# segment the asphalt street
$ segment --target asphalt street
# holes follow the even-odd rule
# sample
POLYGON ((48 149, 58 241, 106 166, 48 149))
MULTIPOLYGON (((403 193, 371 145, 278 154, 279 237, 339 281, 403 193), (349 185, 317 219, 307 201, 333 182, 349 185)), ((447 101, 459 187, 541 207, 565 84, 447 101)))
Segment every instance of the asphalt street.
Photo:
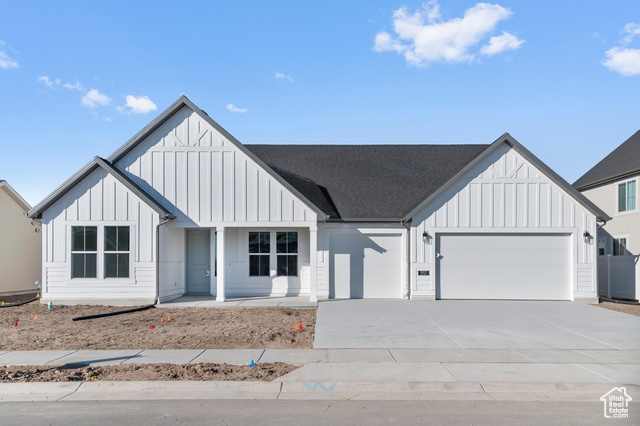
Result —
POLYGON ((47 424, 82 425, 105 424, 132 425, 202 424, 235 425, 275 424, 280 425, 319 425, 336 424, 399 425, 418 424, 441 425, 528 425, 640 424, 640 403, 632 403, 628 420, 604 419, 602 402, 519 402, 485 401, 321 401, 175 400, 170 401, 115 401, 3 403, 0 422, 4 425, 42 425, 47 424))

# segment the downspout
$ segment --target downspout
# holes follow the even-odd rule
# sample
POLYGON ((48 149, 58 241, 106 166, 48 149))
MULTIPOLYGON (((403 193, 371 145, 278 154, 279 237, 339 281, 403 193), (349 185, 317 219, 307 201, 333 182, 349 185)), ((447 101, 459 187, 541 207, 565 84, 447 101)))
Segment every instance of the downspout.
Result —
POLYGON ((171 221, 175 217, 169 216, 164 216, 164 222, 160 222, 156 227, 156 277, 155 294, 154 305, 159 304, 159 292, 160 270, 160 227, 166 224, 171 221))
POLYGON ((406 263, 407 269, 406 267, 407 297, 409 299, 411 299, 411 259, 410 255, 411 239, 410 230, 411 226, 410 222, 403 221, 401 223, 407 230, 407 238, 406 259, 406 263))

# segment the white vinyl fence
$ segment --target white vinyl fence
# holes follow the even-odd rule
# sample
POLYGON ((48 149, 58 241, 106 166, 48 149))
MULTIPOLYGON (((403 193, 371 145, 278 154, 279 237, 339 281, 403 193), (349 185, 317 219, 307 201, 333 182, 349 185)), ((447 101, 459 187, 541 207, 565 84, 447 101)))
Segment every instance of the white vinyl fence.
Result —
POLYGON ((640 264, 638 255, 616 256, 606 255, 608 256, 600 256, 598 260, 598 279, 599 295, 611 298, 618 298, 638 300, 640 296, 640 264))

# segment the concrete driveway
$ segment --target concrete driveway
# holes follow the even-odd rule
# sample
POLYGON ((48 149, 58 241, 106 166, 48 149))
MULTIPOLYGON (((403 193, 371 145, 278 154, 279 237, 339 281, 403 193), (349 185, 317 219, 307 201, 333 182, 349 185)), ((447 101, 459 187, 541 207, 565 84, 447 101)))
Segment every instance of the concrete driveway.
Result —
POLYGON ((629 361, 637 363, 640 358, 640 333, 640 318, 579 302, 514 301, 416 301, 389 299, 371 299, 367 300, 333 300, 319 302, 314 348, 413 348, 436 349, 526 349, 531 356, 549 356, 551 350, 606 350, 619 349, 632 350, 629 361))

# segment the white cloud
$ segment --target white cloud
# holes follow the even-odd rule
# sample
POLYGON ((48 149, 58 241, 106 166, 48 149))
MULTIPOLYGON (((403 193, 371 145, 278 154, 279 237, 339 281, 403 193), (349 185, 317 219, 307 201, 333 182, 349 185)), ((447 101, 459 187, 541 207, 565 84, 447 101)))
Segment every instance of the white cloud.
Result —
POLYGON ((70 90, 86 91, 88 89, 84 88, 76 79, 76 81, 74 84, 68 83, 63 84, 64 87, 70 90))
POLYGON ((226 107, 229 111, 234 112, 240 113, 244 113, 248 111, 248 109, 238 108, 233 105, 234 104, 229 103, 226 107))
POLYGON ((627 44, 631 42, 635 36, 640 35, 640 24, 633 23, 629 23, 624 26, 623 32, 627 34, 623 40, 623 43, 627 44))
POLYGON ((9 56, 6 52, 4 46, 6 46, 6 43, 0 40, 0 68, 5 69, 17 68, 19 67, 18 62, 9 56))
POLYGON ((51 89, 52 89, 60 84, 60 80, 58 79, 52 80, 47 76, 40 76, 36 81, 41 82, 46 86, 51 89))
POLYGON ((636 36, 640 35, 640 24, 632 23, 627 23, 622 31, 627 35, 621 41, 622 46, 614 47, 604 52, 607 59, 600 62, 607 68, 624 76, 632 76, 640 74, 640 49, 626 47, 636 36))
POLYGON ((427 20, 430 24, 436 22, 441 19, 440 7, 437 0, 431 0, 422 6, 424 7, 427 16, 427 20))
POLYGON ((289 82, 293 82, 294 80, 289 76, 279 72, 275 72, 275 78, 278 80, 288 80, 289 82))
POLYGON ((524 41, 519 39, 514 35, 507 32, 503 32, 503 34, 499 36, 490 37, 489 44, 485 45, 480 49, 480 53, 485 55, 490 56, 497 54, 502 53, 507 50, 516 50, 520 48, 524 41))
POLYGON ((90 108, 94 108, 98 106, 106 106, 110 104, 111 100, 109 97, 101 93, 95 89, 91 89, 82 97, 81 104, 90 108))
MULTIPOLYGON (((466 10, 463 18, 456 18, 443 22, 437 0, 432 0, 424 5, 411 15, 405 6, 393 12, 393 20, 395 37, 384 31, 376 35, 373 50, 378 52, 393 51, 403 55, 408 63, 415 66, 425 66, 432 62, 472 62, 476 56, 468 51, 479 42, 495 28, 498 23, 512 15, 512 11, 499 5, 484 3, 479 3, 466 10)), ((521 44, 523 40, 517 40, 521 44)))
MULTIPOLYGON (((137 97, 132 95, 125 96, 126 101, 125 108, 129 108, 129 112, 140 114, 145 114, 149 112, 157 109, 157 105, 146 96, 141 96, 137 97)), ((124 108, 118 106, 118 111, 122 111, 124 108)))
POLYGON ((611 70, 616 72, 624 76, 631 76, 640 74, 640 49, 614 47, 605 52, 607 59, 601 63, 611 70))

